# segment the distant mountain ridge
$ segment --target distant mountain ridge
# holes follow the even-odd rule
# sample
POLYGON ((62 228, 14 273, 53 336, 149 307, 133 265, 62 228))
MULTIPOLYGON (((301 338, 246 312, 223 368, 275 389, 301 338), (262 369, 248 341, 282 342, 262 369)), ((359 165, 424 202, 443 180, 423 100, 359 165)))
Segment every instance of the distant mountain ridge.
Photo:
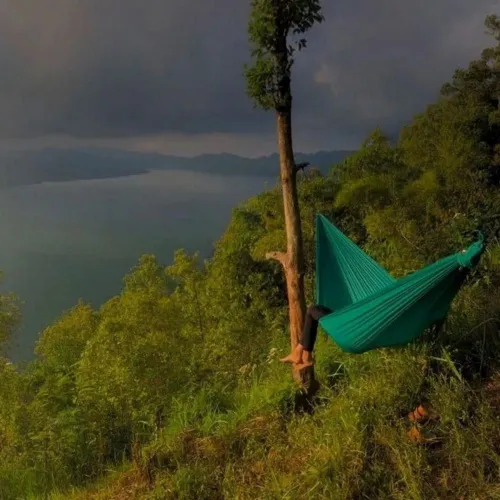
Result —
MULTIPOLYGON (((0 151, 0 187, 8 187, 37 184, 45 182, 59 182, 111 178, 145 174, 157 170, 184 170, 229 176, 255 176, 273 178, 279 176, 279 159, 277 154, 255 158, 248 158, 226 153, 220 154, 205 154, 190 158, 177 156, 108 149, 69 149, 47 148, 38 150, 24 151, 0 151)), ((307 162, 323 171, 327 170, 355 151, 338 150, 336 151, 321 151, 309 154, 296 153, 296 162, 307 162)))

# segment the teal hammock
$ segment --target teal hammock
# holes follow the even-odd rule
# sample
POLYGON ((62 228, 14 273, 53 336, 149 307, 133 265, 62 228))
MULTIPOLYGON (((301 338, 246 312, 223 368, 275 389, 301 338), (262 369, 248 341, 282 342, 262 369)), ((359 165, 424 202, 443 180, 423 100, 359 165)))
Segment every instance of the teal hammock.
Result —
POLYGON ((446 257, 426 267, 400 279, 394 278, 322 215, 317 215, 316 220, 316 302, 335 311, 320 319, 320 325, 343 351, 351 353, 361 353, 378 348, 405 345, 417 338, 426 328, 446 317, 451 303, 464 281, 467 271, 477 264, 485 247, 482 236, 464 251, 446 257))

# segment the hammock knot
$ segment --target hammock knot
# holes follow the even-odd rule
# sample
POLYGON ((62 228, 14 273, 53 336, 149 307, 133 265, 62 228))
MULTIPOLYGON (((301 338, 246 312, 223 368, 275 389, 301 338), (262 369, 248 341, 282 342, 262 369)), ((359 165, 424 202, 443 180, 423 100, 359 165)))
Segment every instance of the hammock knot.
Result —
POLYGON ((470 268, 474 267, 478 262, 485 248, 484 241, 484 237, 482 233, 478 232, 478 240, 469 246, 468 248, 458 255, 457 259, 460 266, 470 268))

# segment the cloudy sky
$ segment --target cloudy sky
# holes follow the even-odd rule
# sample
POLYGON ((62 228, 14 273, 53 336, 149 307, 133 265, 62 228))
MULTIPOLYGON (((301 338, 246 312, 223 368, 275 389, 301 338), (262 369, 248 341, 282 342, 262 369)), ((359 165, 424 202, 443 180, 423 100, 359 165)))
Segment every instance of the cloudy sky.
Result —
MULTIPOLYGON (((252 156, 275 151, 274 123, 272 114, 254 110, 244 91, 243 66, 248 59, 247 24, 250 0, 0 0, 0 146, 4 148, 30 148, 50 145, 67 147, 100 146, 187 155, 228 152, 252 156)), ((378 124, 391 133, 435 98, 442 83, 451 77, 455 67, 467 65, 490 41, 484 34, 483 20, 488 13, 500 13, 500 0, 323 0, 325 22, 310 31, 308 49, 300 55, 294 67, 295 143, 297 150, 308 151, 357 147, 368 132, 378 124)))

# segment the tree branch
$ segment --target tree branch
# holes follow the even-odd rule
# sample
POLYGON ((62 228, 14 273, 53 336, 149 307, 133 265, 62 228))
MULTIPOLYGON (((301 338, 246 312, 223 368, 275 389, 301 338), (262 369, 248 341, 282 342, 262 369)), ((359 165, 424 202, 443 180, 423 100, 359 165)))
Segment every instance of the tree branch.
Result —
POLYGON ((284 268, 286 269, 287 265, 287 253, 274 251, 275 252, 269 252, 265 254, 266 259, 271 260, 275 260, 281 263, 284 268))
POLYGON ((304 172, 304 169, 308 167, 311 164, 308 162, 301 162, 303 163, 295 164, 295 172, 297 172, 301 170, 304 172))

